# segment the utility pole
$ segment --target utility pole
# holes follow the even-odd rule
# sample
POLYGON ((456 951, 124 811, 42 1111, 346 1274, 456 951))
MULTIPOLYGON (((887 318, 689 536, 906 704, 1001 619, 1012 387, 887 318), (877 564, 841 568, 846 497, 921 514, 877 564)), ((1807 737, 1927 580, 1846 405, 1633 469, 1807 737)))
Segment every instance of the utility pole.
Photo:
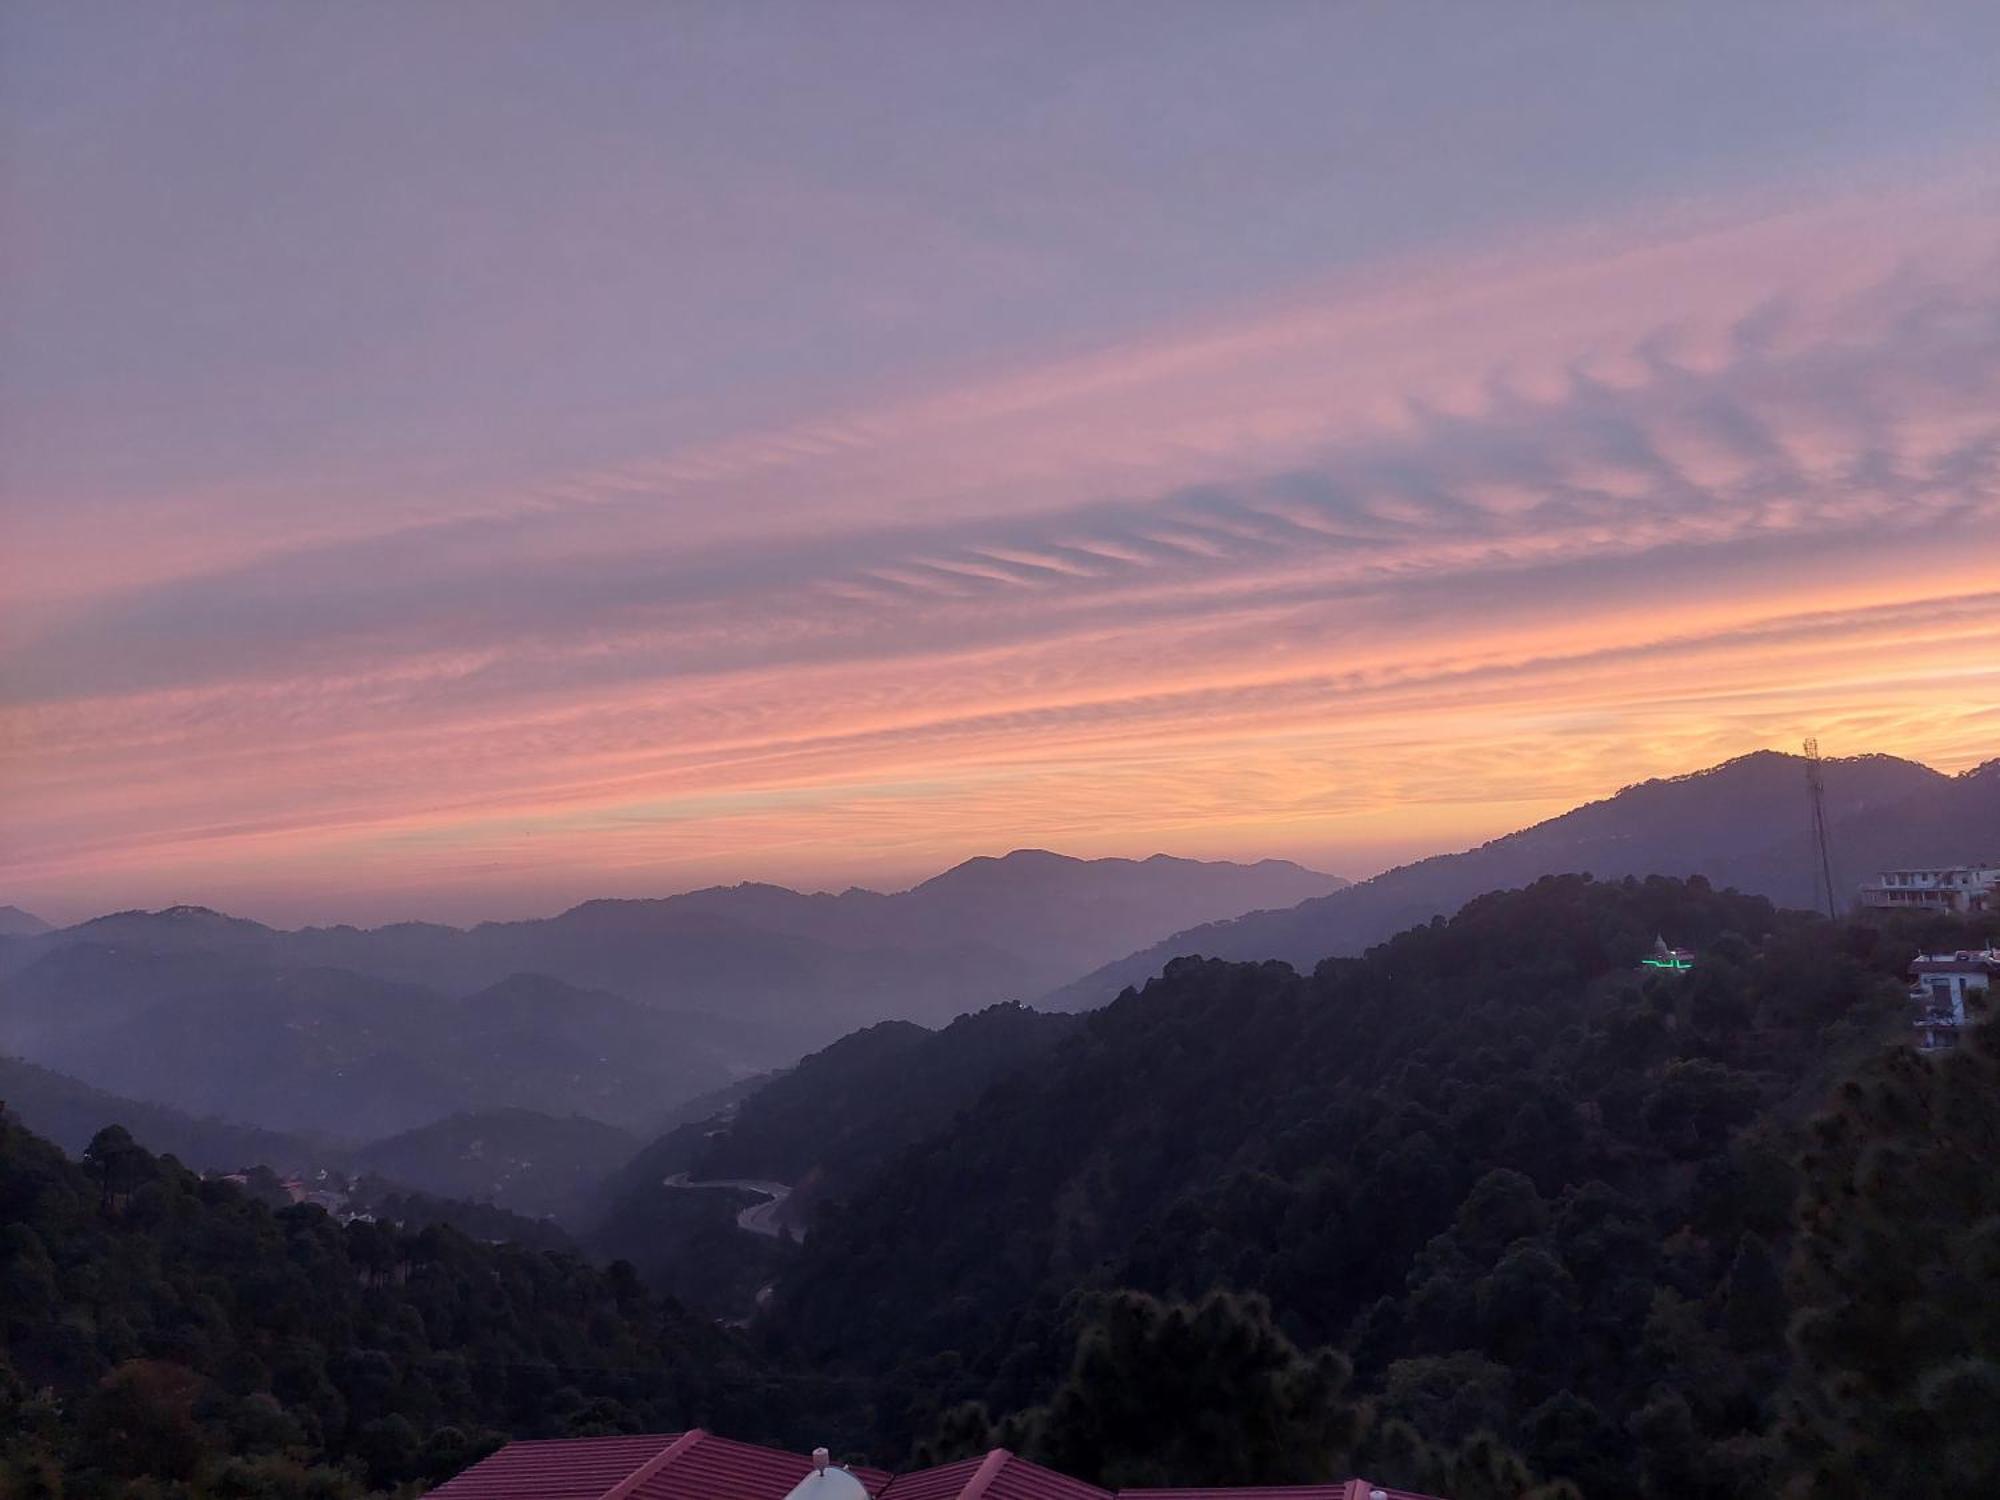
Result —
POLYGON ((1837 898, 1837 885, 1834 873, 1825 810, 1823 769, 1816 738, 1808 738, 1803 742, 1816 860, 1814 876, 1818 894, 1829 919, 1838 919, 1837 898))

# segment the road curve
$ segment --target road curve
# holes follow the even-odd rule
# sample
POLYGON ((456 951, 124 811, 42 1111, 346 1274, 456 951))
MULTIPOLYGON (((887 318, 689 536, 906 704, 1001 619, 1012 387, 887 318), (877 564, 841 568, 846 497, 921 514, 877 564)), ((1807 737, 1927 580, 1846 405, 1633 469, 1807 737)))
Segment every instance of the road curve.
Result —
MULTIPOLYGON (((792 1191, 792 1186, 774 1181, 729 1179, 690 1181, 687 1173, 683 1172, 663 1179, 662 1185, 670 1188, 693 1189, 734 1189, 757 1194, 765 1200, 740 1210, 736 1217, 738 1228, 773 1239, 780 1237, 786 1228, 778 1220, 779 1212, 792 1191)), ((803 1239, 803 1230, 795 1228, 791 1231, 795 1238, 803 1239)))

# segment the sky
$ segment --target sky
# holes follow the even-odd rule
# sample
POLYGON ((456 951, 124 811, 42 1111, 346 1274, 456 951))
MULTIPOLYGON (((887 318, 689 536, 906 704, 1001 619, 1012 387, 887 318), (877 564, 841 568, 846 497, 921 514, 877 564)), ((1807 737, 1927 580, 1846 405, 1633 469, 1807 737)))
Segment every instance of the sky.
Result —
POLYGON ((1894 752, 1955 773, 2000 752, 2000 8, 1985 4, 1118 4, 218 3, 7 0, 0 32, 0 897, 55 920, 188 901, 282 922, 515 916, 738 879, 895 888, 970 855, 1036 845, 1081 855, 1290 856, 1350 876, 1499 834, 1633 782, 1816 736, 1828 753, 1894 752))

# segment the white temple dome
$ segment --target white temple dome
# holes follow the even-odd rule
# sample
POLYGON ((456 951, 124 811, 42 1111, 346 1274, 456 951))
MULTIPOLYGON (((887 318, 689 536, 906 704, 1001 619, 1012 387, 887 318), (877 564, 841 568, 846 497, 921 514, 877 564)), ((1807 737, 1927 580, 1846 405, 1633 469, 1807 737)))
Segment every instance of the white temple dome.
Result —
POLYGON ((853 1474, 842 1468, 829 1467, 808 1474, 787 1495, 786 1500, 869 1500, 867 1490, 853 1474))

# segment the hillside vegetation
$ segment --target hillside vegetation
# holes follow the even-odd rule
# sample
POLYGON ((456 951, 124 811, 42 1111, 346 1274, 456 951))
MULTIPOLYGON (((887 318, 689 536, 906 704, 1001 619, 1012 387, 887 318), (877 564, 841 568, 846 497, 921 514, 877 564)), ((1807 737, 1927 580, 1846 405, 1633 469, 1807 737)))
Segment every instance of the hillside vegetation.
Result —
POLYGON ((576 1115, 562 1117, 516 1108, 453 1115, 432 1124, 370 1143, 352 1154, 352 1168, 440 1196, 487 1202, 519 1214, 573 1222, 593 1196, 609 1164, 629 1156, 637 1147, 637 1138, 601 1122, 576 1115))
POLYGON ((446 1477, 511 1434, 587 1435, 712 1423, 747 1436, 786 1436, 824 1424, 813 1412, 814 1384, 784 1381, 703 1319, 648 1294, 626 1265, 597 1270, 573 1256, 479 1243, 442 1226, 413 1231, 362 1221, 340 1225, 312 1206, 274 1210, 227 1182, 204 1180, 135 1146, 121 1129, 102 1131, 78 1163, 8 1119, 0 1123, 0 1494, 16 1497, 151 1495, 337 1497, 446 1477))
MULTIPOLYGON (((2000 919, 1829 923, 1696 881, 1557 878, 1498 895, 1317 972, 1197 960, 1081 1019, 1001 1007, 936 1033, 892 1027, 852 1038, 678 1144, 743 1172, 847 1162, 801 1245, 745 1235, 732 1221, 747 1194, 673 1190, 639 1202, 689 1216, 694 1290, 719 1308, 769 1276, 777 1295, 743 1340, 649 1290, 632 1267, 382 1223, 338 1224, 314 1207, 275 1208, 101 1132, 79 1164, 8 1120, 0 1144, 0 1496, 322 1500, 439 1477, 505 1435, 547 1435, 704 1426, 897 1464, 1005 1444, 1110 1483, 1277 1483, 1337 1470, 1463 1500, 1856 1500, 2000 1492, 2000 1254, 2000 1041, 1991 1023, 1943 1058, 1911 1051, 1903 973, 1914 950, 1991 940, 2000 919), (1698 951, 1692 974, 1640 970, 1657 934, 1698 951)), ((464 1208, 383 1197, 370 1206, 415 1220, 464 1208)))
POLYGON ((737 1212, 758 1199, 734 1190, 665 1185, 668 1178, 772 1180, 792 1185, 784 1220, 794 1238, 806 1233, 819 1206, 854 1193, 902 1152, 944 1127, 994 1084, 1056 1048, 1079 1028, 1081 1018, 1002 1003, 933 1031, 910 1022, 888 1021, 844 1037, 715 1115, 673 1129, 635 1156, 607 1182, 587 1244, 602 1255, 631 1259, 653 1284, 709 1305, 747 1314, 757 1291, 787 1262, 791 1244, 746 1235, 734 1227, 737 1212))
MULTIPOLYGON (((1931 1064, 1908 1053, 1903 979, 1913 934, 1821 922, 1692 880, 1597 882, 1570 876, 1474 901, 1459 915, 1303 977, 1283 966, 1189 960, 1093 1017, 1060 1054, 1017 1075, 887 1170, 845 1210, 827 1212, 779 1289, 778 1330, 810 1359, 888 1375, 902 1402, 884 1421, 891 1443, 964 1427, 961 1400, 997 1415, 1037 1407, 1061 1378, 1079 1327, 1114 1293, 1188 1302, 1219 1289, 1260 1294, 1297 1345, 1345 1348, 1360 1396, 1439 1443, 1493 1433, 1543 1475, 1567 1476, 1593 1497, 1769 1496, 1837 1437, 1805 1417, 1831 1399, 1864 1406, 1811 1340, 1792 1346, 1790 1324, 1835 1301, 1814 1256, 1846 1268, 1876 1254, 1862 1221, 1822 1213, 1799 1235, 1793 1200, 1868 1194, 1870 1130, 1916 1133, 1896 1110, 1854 1113, 1837 1156, 1806 1125, 1846 1069, 1879 1066, 1922 1080, 1931 1064), (1658 933, 1701 952, 1693 974, 1659 975, 1636 967, 1658 933)), ((1940 1174, 1900 1192, 1958 1191, 1930 1213, 1965 1230, 1981 1221, 1952 1161, 1989 1140, 1960 1130, 1954 1147, 1906 1158, 1940 1174)), ((2000 1294, 1976 1231, 1958 1272, 1941 1266, 1938 1311, 1955 1306, 1961 1274, 2000 1294)), ((1975 1319, 1925 1350, 1990 1361, 2000 1350, 1975 1319)), ((1845 1358, 1867 1366, 1870 1329, 1830 1312, 1850 1340, 1845 1358)), ((1981 1364, 1950 1377, 1959 1403, 1989 1378, 1981 1364)), ((1928 1400, 1921 1379, 1901 1366, 1891 1378, 1910 1403, 1928 1400)), ((1902 1289, 1928 1285, 1916 1264, 1896 1267, 1902 1289)), ((1942 1252, 1910 1236, 1902 1250, 1916 1262, 1942 1252)), ((1991 1073, 1984 1052, 1950 1067, 1991 1073)), ((1932 941, 1973 941, 1944 922, 1932 941)))

